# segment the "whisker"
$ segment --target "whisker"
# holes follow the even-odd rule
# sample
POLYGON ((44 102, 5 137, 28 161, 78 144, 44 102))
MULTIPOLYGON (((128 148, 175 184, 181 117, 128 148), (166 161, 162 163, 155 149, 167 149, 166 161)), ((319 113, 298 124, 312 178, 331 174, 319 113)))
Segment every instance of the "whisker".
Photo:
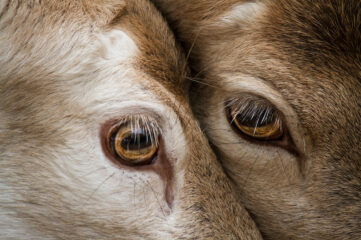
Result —
POLYGON ((306 144, 304 136, 302 139, 303 139, 303 142, 304 154, 306 154, 306 144))
POLYGON ((186 57, 184 64, 182 68, 182 74, 183 76, 187 67, 190 56, 191 53, 194 47, 196 42, 198 39, 200 32, 201 31, 198 31, 192 42, 191 46, 188 51, 186 57))
POLYGON ((289 185, 291 185, 290 178, 289 180, 289 176, 290 175, 286 174, 286 170, 284 164, 282 160, 282 158, 278 150, 277 149, 277 153, 279 157, 282 167, 284 173, 287 179, 289 185))
POLYGON ((89 172, 85 174, 80 176, 80 178, 82 178, 86 176, 88 176, 96 172, 101 170, 105 170, 107 168, 103 167, 101 167, 97 169, 89 172))
POLYGON ((249 169, 249 171, 246 178, 244 185, 245 187, 247 183, 252 171, 253 171, 253 169, 258 159, 256 158, 252 163, 252 164, 249 169))
POLYGON ((240 144, 244 144, 245 142, 240 141, 238 142, 217 142, 217 146, 218 144, 221 145, 233 145, 240 144))
POLYGON ((214 88, 219 88, 217 87, 212 85, 201 81, 199 80, 195 80, 194 78, 190 77, 186 77, 187 80, 201 84, 207 86, 214 88))
POLYGON ((134 184, 133 182, 133 202, 134 208, 136 205, 136 193, 135 195, 136 189, 136 182, 137 181, 133 180, 134 184))
POLYGON ((101 186, 115 175, 115 172, 113 173, 106 178, 106 179, 101 182, 97 188, 93 191, 89 197, 90 200, 93 196, 101 186))
POLYGON ((225 129, 221 128, 216 128, 204 127, 202 130, 202 131, 207 133, 208 132, 214 132, 221 131, 226 132, 230 132, 233 130, 230 128, 223 128, 225 129))
MULTIPOLYGON (((146 199, 146 194, 144 186, 142 189, 143 189, 143 198, 145 206, 147 206, 148 205, 146 199)), ((143 182, 144 184, 144 181, 143 182)))
POLYGON ((159 200, 155 191, 152 187, 149 181, 146 180, 146 182, 143 181, 142 179, 143 183, 145 183, 146 183, 151 190, 156 199, 157 202, 161 210, 164 217, 166 217, 163 207, 161 205, 160 200, 159 200))

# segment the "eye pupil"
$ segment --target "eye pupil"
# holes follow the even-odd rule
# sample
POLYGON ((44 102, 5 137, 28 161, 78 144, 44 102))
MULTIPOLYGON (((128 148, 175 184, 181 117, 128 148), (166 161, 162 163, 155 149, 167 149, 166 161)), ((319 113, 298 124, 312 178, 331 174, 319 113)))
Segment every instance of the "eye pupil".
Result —
POLYGON ((245 116, 242 114, 237 114, 236 119, 238 122, 238 123, 248 127, 260 127, 265 126, 271 124, 275 122, 275 118, 273 113, 268 113, 264 111, 260 115, 256 114, 252 116, 245 116))
POLYGON ((151 140, 145 132, 141 130, 140 131, 138 130, 139 131, 129 132, 129 135, 124 137, 123 138, 121 141, 121 147, 128 150, 129 151, 134 151, 150 147, 153 145, 151 140))

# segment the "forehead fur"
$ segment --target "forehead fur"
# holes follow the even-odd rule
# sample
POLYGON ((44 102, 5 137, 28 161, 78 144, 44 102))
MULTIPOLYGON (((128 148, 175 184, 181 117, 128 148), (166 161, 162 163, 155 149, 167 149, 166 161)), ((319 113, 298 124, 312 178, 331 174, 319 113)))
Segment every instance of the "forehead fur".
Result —
MULTIPOLYGON (((26 3, 18 1, 5 1, 0 7, 0 23, 5 33, 9 33, 10 38, 14 38, 9 49, 6 50, 10 61, 16 60, 18 55, 26 54, 26 59, 37 58, 43 54, 42 59, 51 58, 48 62, 56 58, 62 59, 61 55, 68 51, 72 53, 71 48, 77 48, 88 39, 92 39, 88 44, 88 49, 92 48, 91 44, 94 40, 94 32, 104 32, 119 28, 130 36, 140 50, 135 65, 141 70, 173 92, 182 91, 185 68, 185 59, 178 44, 163 18, 151 3, 145 0, 117 1, 112 0, 102 1, 41 1, 33 0, 26 3), (41 48, 52 45, 54 56, 45 55, 42 51, 35 51, 36 47, 41 48), (67 39, 67 45, 61 45, 60 38, 67 39), (57 49, 63 52, 55 54, 57 49), (25 29, 32 29, 32 31, 25 31, 25 29), (52 29, 60 29, 55 31, 52 29)), ((33 64, 33 71, 39 71, 34 68, 36 64, 33 64)), ((3 35, 4 39, 9 36, 3 35)))
POLYGON ((301 1, 290 1, 283 0, 279 1, 267 1, 268 7, 267 15, 263 20, 263 29, 265 32, 264 36, 270 41, 278 44, 279 47, 297 60, 311 59, 317 64, 338 66, 342 64, 340 68, 345 70, 361 81, 360 69, 361 57, 361 1, 356 0, 344 1, 330 1, 326 0, 314 1, 309 0, 301 1))
POLYGON ((123 26, 127 29, 129 34, 136 42, 142 54, 138 60, 138 65, 141 70, 144 71, 157 80, 171 92, 182 92, 184 80, 184 77, 187 71, 186 67, 185 58, 182 53, 180 46, 176 42, 173 34, 166 23, 158 12, 154 11, 154 7, 148 2, 136 0, 134 1, 129 1, 124 11, 117 14, 110 24, 111 26, 118 25, 123 26))
POLYGON ((257 51, 262 52, 258 57, 265 64, 266 58, 283 62, 269 73, 264 75, 264 79, 269 79, 289 100, 298 111, 300 118, 306 117, 311 119, 304 119, 304 123, 310 122, 310 128, 325 140, 330 137, 320 133, 318 129, 331 130, 337 128, 349 137, 348 144, 353 138, 357 143, 355 129, 360 121, 360 116, 357 112, 360 96, 360 92, 354 89, 360 89, 361 77, 361 1, 328 1, 324 0, 316 1, 282 1, 266 1, 267 9, 256 21, 251 30, 254 34, 251 39, 263 46, 257 51), (312 112, 305 111, 312 108, 312 112), (288 73, 284 74, 286 68, 288 73))

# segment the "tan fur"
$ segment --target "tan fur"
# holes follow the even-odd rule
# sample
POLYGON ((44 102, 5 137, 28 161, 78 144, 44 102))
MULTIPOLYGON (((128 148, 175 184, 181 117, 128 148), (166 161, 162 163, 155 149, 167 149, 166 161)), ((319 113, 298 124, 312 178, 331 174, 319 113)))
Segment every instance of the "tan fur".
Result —
POLYGON ((185 59, 169 28, 155 8, 145 0, 113 1, 69 1, 34 0, 30 1, 2 1, 0 5, 0 239, 262 239, 253 222, 237 198, 230 181, 217 161, 190 110, 184 81, 187 71, 185 59), (120 121, 144 114, 147 118, 152 118, 161 129, 162 136, 161 149, 156 164, 141 168, 113 164, 102 148, 104 140, 103 128, 115 121, 120 121))
POLYGON ((239 1, 227 0, 217 1, 153 0, 169 20, 177 35, 185 45, 187 51, 191 51, 190 60, 194 73, 193 80, 202 83, 194 87, 193 104, 199 118, 221 162, 240 192, 239 199, 251 213, 266 239, 361 239, 361 233, 361 108, 361 0, 343 1, 295 1, 291 0, 271 1, 239 1), (296 154, 278 146, 260 145, 239 137, 230 127, 225 117, 224 100, 250 93, 262 96, 274 104, 284 114, 296 150, 296 154), (254 3, 259 7, 230 21, 229 13, 246 3, 254 3))

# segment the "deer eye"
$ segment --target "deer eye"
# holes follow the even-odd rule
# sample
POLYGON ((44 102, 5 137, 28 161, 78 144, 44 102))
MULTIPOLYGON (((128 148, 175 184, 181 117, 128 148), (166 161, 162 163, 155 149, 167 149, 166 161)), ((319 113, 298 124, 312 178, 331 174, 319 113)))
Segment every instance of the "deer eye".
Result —
POLYGON ((158 150, 158 142, 159 134, 155 126, 150 125, 142 123, 134 124, 133 122, 129 122, 112 128, 108 137, 107 145, 111 153, 116 160, 123 164, 133 166, 150 164, 156 155, 158 150))
POLYGON ((266 140, 268 141, 281 139, 284 133, 282 121, 280 115, 276 109, 265 100, 261 99, 257 97, 246 97, 235 101, 231 101, 228 105, 228 112, 229 120, 234 129, 238 132, 244 135, 253 139, 260 140, 266 140))

